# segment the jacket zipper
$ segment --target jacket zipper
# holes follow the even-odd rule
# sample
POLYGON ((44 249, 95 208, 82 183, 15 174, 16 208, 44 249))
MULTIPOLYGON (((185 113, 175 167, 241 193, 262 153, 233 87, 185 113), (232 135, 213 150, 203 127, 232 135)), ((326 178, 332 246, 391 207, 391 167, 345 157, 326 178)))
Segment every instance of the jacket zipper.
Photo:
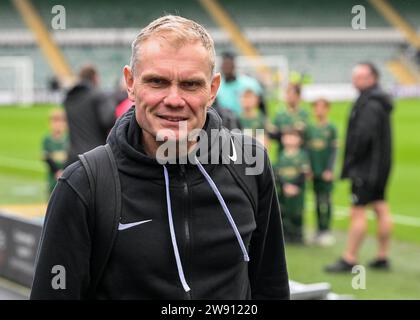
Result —
MULTIPOLYGON (((188 185, 185 165, 181 164, 180 165, 180 169, 183 186, 183 193, 185 200, 187 208, 183 215, 184 223, 184 229, 186 244, 186 248, 185 253, 186 251, 184 265, 186 266, 185 271, 190 270, 189 258, 189 252, 191 243, 191 239, 189 221, 189 189, 188 185)), ((190 285, 190 291, 186 293, 187 295, 187 299, 192 299, 192 292, 191 283, 189 283, 190 285)))

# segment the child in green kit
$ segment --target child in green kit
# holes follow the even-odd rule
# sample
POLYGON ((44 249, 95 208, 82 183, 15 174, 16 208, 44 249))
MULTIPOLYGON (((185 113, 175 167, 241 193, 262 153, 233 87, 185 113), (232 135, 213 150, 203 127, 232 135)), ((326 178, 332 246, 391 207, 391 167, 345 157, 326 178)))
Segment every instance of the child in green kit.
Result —
POLYGON ((285 97, 286 109, 276 115, 274 120, 272 124, 267 128, 269 132, 269 137, 279 142, 279 151, 281 152, 283 148, 282 140, 281 137, 284 132, 291 129, 296 130, 300 133, 303 138, 305 138, 305 131, 307 127, 309 117, 307 112, 300 107, 301 99, 301 86, 298 84, 294 84, 290 83, 287 88, 285 93, 285 97))
POLYGON ((242 128, 249 134, 256 138, 259 142, 267 147, 268 139, 265 138, 264 132, 257 131, 257 129, 265 129, 265 117, 259 109, 259 97, 255 89, 251 88, 247 88, 242 92, 240 101, 242 109, 239 120, 242 128))
POLYGON ((274 168, 280 205, 282 214, 285 242, 304 244, 303 231, 304 193, 306 176, 309 171, 309 161, 305 150, 300 148, 302 139, 300 133, 296 130, 291 129, 283 132, 282 137, 283 151, 280 153, 279 158, 274 168))
POLYGON ((67 157, 69 140, 68 140, 66 118, 64 110, 56 108, 52 110, 49 117, 50 132, 51 133, 44 137, 42 145, 43 153, 43 160, 47 163, 49 171, 48 174, 48 189, 50 194, 53 190, 57 180, 62 173, 67 157))
POLYGON ((316 208, 318 227, 317 234, 314 240, 316 243, 325 246, 334 244, 334 239, 330 232, 330 228, 332 216, 331 199, 331 194, 333 187, 333 174, 336 157, 337 143, 337 134, 335 126, 328 121, 328 114, 330 107, 330 103, 325 99, 317 99, 313 104, 315 123, 309 126, 306 133, 307 149, 310 160, 313 179, 313 185, 316 202, 316 208))

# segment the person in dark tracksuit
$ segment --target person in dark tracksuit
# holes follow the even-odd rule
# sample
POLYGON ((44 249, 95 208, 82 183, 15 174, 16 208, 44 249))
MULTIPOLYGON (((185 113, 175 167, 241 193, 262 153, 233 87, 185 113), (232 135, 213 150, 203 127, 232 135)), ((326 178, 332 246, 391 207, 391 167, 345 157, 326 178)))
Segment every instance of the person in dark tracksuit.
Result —
POLYGON ((221 107, 218 103, 217 97, 214 102, 212 108, 218 113, 218 115, 221 117, 223 126, 230 130, 236 129, 240 129, 242 128, 240 122, 239 117, 229 109, 221 107))
POLYGON ((215 54, 213 40, 202 26, 190 20, 177 16, 168 15, 155 20, 143 29, 133 42, 131 65, 124 67, 128 95, 134 106, 118 119, 107 140, 107 145, 86 153, 64 171, 50 199, 36 262, 36 269, 30 299, 289 299, 290 295, 280 211, 276 193, 274 174, 266 150, 251 137, 232 132, 223 127, 221 118, 212 107, 220 82, 220 74, 214 72, 215 54), (115 236, 111 246, 104 248, 101 240, 108 241, 108 237, 98 238, 98 231, 103 235, 105 216, 110 212, 106 207, 102 213, 94 210, 104 202, 108 202, 116 195, 94 182, 113 173, 120 183, 120 212, 115 228, 110 230, 115 236), (65 269, 67 289, 52 288, 53 268, 58 265, 65 269), (107 161, 114 164, 111 173, 105 170, 87 171, 86 159, 95 154, 99 168, 107 161), (241 148, 249 148, 248 153, 257 155, 254 163, 238 163, 245 156, 235 138, 241 141, 241 148), (98 248, 109 253, 98 277, 97 267, 98 248), (209 137, 208 142, 202 135, 191 140, 190 133, 198 128, 209 137), (170 145, 166 152, 161 152, 161 148, 170 145), (166 158, 176 148, 177 154, 166 158), (230 161, 220 163, 220 156, 230 161), (224 146, 231 146, 226 154, 224 146), (185 141, 187 149, 180 148, 185 141))
POLYGON ((327 272, 350 272, 353 266, 357 264, 357 255, 367 229, 366 205, 372 205, 378 219, 378 239, 379 243, 377 257, 370 262, 369 266, 376 269, 390 269, 388 254, 392 225, 390 213, 386 198, 386 188, 392 164, 392 144, 391 115, 393 104, 390 98, 380 87, 378 83, 379 77, 378 71, 372 63, 360 63, 354 68, 352 80, 355 88, 359 90, 360 94, 351 111, 347 132, 342 177, 350 179, 352 184, 352 197, 351 220, 346 250, 341 258, 335 263, 325 268, 327 272))
POLYGON ((98 89, 99 80, 99 76, 96 68, 90 65, 85 65, 80 69, 79 76, 79 81, 67 93, 63 103, 66 113, 69 131, 70 145, 68 159, 66 166, 76 161, 78 155, 105 143, 107 136, 115 121, 113 100, 98 89))

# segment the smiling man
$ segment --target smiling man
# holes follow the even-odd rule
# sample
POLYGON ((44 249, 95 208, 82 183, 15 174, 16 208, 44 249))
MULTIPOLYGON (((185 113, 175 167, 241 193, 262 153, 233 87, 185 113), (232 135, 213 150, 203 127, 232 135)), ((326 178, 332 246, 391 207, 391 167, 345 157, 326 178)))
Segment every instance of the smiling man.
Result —
POLYGON ((145 32, 137 38, 133 45, 133 53, 131 66, 123 68, 128 89, 129 99, 133 101, 137 107, 135 116, 143 131, 142 140, 146 153, 155 155, 157 145, 156 136, 159 130, 169 130, 173 131, 177 140, 187 139, 186 134, 195 128, 203 128, 206 118, 207 107, 213 102, 220 84, 220 74, 214 74, 214 52, 210 41, 199 43, 195 41, 188 41, 190 30, 181 30, 171 33, 158 33, 153 36, 147 32, 154 32, 153 26, 150 31, 145 32), (186 122, 187 130, 180 131, 179 126, 182 121, 186 122))
POLYGON ((131 64, 123 69, 129 98, 134 104, 133 108, 119 119, 109 135, 106 146, 97 148, 81 156, 80 160, 66 169, 51 197, 46 216, 31 295, 34 299, 289 299, 288 278, 284 250, 282 226, 272 170, 266 151, 252 139, 230 132, 221 125, 221 119, 211 106, 215 99, 220 82, 220 75, 214 72, 215 51, 213 41, 205 29, 193 21, 177 16, 165 16, 154 21, 143 29, 133 42, 131 64), (158 156, 160 147, 169 140, 178 151, 182 143, 188 144, 185 153, 178 152, 174 163, 164 163, 158 156), (260 156, 255 158, 258 163, 251 164, 246 161, 245 148, 260 156), (246 175, 252 165, 260 166, 264 169, 256 175, 246 175), (234 157, 228 153, 227 162, 223 152, 225 145, 232 146, 234 157), (220 157, 218 163, 208 162, 208 156, 215 153, 220 157), (209 139, 201 135, 191 139, 191 132, 201 130, 209 139), (59 274, 52 270, 66 270, 59 274), (220 134, 210 135, 215 130, 220 134))

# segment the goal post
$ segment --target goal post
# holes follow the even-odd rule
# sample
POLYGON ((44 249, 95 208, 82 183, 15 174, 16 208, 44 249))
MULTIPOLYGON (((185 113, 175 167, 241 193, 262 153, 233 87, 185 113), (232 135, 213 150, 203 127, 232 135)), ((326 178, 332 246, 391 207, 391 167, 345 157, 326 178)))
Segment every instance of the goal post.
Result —
POLYGON ((0 58, 0 105, 11 104, 15 104, 21 106, 29 106, 33 104, 34 100, 34 68, 32 58, 25 56, 14 56, 8 57, 4 56, 0 58))

